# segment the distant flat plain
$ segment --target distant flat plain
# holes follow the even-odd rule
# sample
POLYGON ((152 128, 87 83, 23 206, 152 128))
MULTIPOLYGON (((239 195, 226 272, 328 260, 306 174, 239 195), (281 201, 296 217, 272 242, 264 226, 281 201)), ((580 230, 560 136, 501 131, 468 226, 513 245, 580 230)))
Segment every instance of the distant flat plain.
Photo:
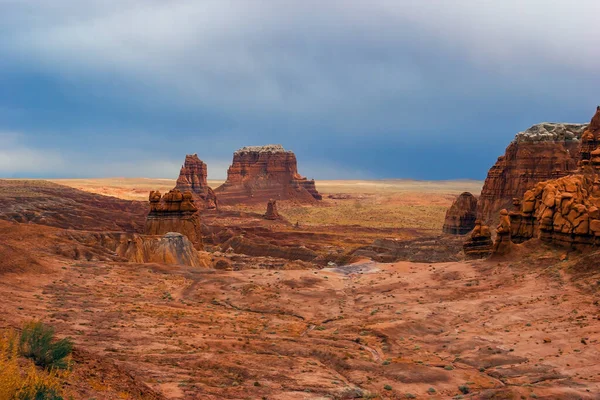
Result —
MULTIPOLYGON (((445 212, 457 195, 465 191, 478 195, 484 182, 475 180, 422 181, 402 179, 388 179, 386 180, 317 180, 317 188, 324 198, 319 206, 304 206, 284 201, 278 202, 280 213, 291 222, 298 222, 310 225, 358 225, 376 228, 409 228, 432 233, 441 231, 445 212)), ((175 186, 175 179, 137 178, 96 178, 94 179, 57 179, 53 182, 89 192, 131 200, 146 201, 150 190, 166 192, 175 186)), ((264 212, 266 205, 236 206, 242 211, 255 212, 264 212)), ((214 189, 222 184, 224 180, 208 180, 209 185, 214 189)))

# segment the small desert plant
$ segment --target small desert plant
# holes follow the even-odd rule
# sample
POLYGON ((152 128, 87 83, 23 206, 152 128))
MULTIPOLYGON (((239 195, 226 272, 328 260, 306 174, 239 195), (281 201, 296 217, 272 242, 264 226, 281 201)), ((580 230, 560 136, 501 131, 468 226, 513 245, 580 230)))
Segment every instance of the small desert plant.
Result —
POLYGON ((23 400, 60 400, 64 399, 60 396, 61 378, 57 371, 46 372, 38 369, 34 364, 30 362, 29 366, 22 370, 23 364, 19 362, 18 345, 18 335, 12 331, 0 334, 0 399, 23 400))
POLYGON ((392 386, 391 386, 387 384, 385 386, 384 384, 384 389, 389 391, 392 390, 392 386))
POLYGON ((73 345, 69 338, 59 340, 53 343, 54 335, 54 329, 38 321, 31 321, 24 326, 21 334, 19 346, 22 355, 33 360, 35 364, 47 369, 65 369, 69 367, 70 357, 73 345))
POLYGON ((469 386, 463 385, 462 385, 458 387, 459 391, 464 394, 468 394, 470 391, 468 387, 469 386))

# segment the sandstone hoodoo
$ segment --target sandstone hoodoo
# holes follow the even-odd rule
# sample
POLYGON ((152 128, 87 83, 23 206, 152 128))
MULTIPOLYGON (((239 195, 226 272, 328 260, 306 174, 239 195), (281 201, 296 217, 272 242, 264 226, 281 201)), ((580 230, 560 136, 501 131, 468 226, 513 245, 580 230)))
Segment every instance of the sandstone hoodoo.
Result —
POLYGON ((271 199, 267 204, 267 209, 265 215, 264 213, 264 218, 268 220, 276 220, 281 218, 279 214, 278 215, 276 200, 271 199))
POLYGON ((255 202, 264 202, 270 199, 283 200, 293 200, 306 203, 314 202, 323 198, 316 189, 314 180, 308 180, 300 175, 297 170, 297 161, 295 155, 292 151, 287 151, 280 145, 245 147, 235 152, 232 164, 229 168, 226 182, 215 190, 222 204, 231 204, 255 202))
POLYGON ((523 132, 518 133, 515 138, 506 149, 505 155, 501 156, 489 171, 479 198, 477 207, 478 215, 485 223, 489 223, 497 217, 499 210, 510 207, 513 198, 522 196, 527 190, 532 188, 539 182, 568 175, 577 169, 579 158, 579 141, 587 125, 582 124, 542 123, 533 126, 523 132))
POLYGON ((197 154, 186 155, 185 161, 180 171, 175 188, 182 192, 189 191, 194 197, 196 206, 201 208, 210 209, 218 208, 218 203, 217 198, 213 190, 207 185, 207 165, 198 158, 197 154))
POLYGON ((491 233, 489 227, 482 224, 481 220, 476 220, 474 229, 472 230, 470 238, 463 244, 463 250, 467 258, 475 259, 476 258, 486 258, 491 254, 493 246, 493 242, 491 238, 491 233))
POLYGON ((460 195, 459 195, 452 205, 447 211, 443 228, 443 232, 451 234, 462 235, 466 234, 472 230, 475 226, 477 203, 477 199, 470 192, 464 192, 460 195))
POLYGON ((177 232, 186 236, 196 249, 202 249, 202 239, 200 219, 200 215, 197 207, 195 206, 193 196, 191 192, 181 193, 178 189, 173 189, 163 196, 157 191, 151 191, 149 196, 150 206, 150 211, 147 217, 146 222, 145 233, 151 235, 164 235, 171 232, 177 232))
POLYGON ((511 224, 508 211, 505 209, 500 210, 500 221, 496 229, 496 238, 494 242, 492 253, 495 255, 505 255, 509 253, 511 249, 511 224))

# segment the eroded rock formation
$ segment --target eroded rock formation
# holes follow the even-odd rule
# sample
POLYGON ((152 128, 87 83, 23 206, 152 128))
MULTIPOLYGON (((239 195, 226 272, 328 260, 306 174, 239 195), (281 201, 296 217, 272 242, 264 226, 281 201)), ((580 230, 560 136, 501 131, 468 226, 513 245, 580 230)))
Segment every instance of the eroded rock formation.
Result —
POLYGON ((510 207, 513 198, 520 197, 539 182, 568 175, 577 169, 577 165, 579 158, 579 140, 587 125, 581 124, 544 123, 533 126, 523 132, 518 133, 507 148, 505 154, 499 158, 493 167, 489 171, 478 201, 477 215, 485 224, 496 220, 499 210, 510 207))
POLYGON ((276 200, 271 199, 267 204, 267 209, 265 215, 264 213, 264 218, 270 220, 276 220, 281 218, 277 210, 277 205, 276 200))
POLYGON ((509 253, 511 249, 512 242, 511 241, 511 224, 508 211, 505 209, 500 210, 500 221, 496 229, 496 237, 493 246, 492 254, 497 255, 505 255, 509 253))
POLYGON ((233 162, 229 169, 226 182, 215 190, 222 204, 232 204, 248 202, 263 202, 269 199, 294 200, 302 202, 313 202, 322 198, 316 189, 314 180, 308 180, 300 175, 297 170, 297 162, 294 153, 286 150, 280 145, 269 145, 265 146, 256 146, 244 147, 234 153, 233 162))
POLYGON ((193 244, 196 249, 202 249, 202 239, 200 217, 198 209, 195 205, 192 193, 188 192, 182 193, 177 189, 173 189, 163 196, 157 191, 151 191, 149 196, 150 206, 150 211, 147 217, 146 222, 145 233, 151 235, 162 235, 172 232, 177 232, 186 236, 193 244))
POLYGON ((491 254, 493 247, 493 243, 490 230, 488 226, 482 224, 481 220, 475 220, 475 226, 468 240, 463 245, 463 250, 467 258, 475 259, 476 258, 486 258, 491 254))
POLYGON ((600 245, 600 181, 597 168, 586 167, 580 173, 554 180, 540 183, 533 189, 526 192, 523 198, 520 211, 511 213, 511 220, 515 226, 512 229, 512 234, 518 243, 534 237, 538 237, 545 242, 576 248, 583 248, 600 245))
POLYGON ((193 194, 196 206, 201 208, 210 209, 218 208, 218 200, 213 190, 207 185, 207 167, 205 163, 198 158, 197 154, 186 155, 185 161, 180 171, 175 188, 182 192, 188 191, 193 194))
POLYGON ((443 228, 443 232, 451 234, 462 235, 466 234, 472 230, 475 226, 477 203, 477 199, 470 192, 464 192, 458 196, 452 205, 447 211, 443 228))
POLYGON ((63 234, 69 239, 70 243, 62 243, 57 245, 57 252, 64 256, 78 260, 97 261, 119 261, 124 260, 130 262, 143 263, 178 264, 205 268, 210 267, 210 260, 208 256, 201 256, 187 237, 179 233, 171 232, 159 237, 119 232, 101 232, 67 231, 63 234))

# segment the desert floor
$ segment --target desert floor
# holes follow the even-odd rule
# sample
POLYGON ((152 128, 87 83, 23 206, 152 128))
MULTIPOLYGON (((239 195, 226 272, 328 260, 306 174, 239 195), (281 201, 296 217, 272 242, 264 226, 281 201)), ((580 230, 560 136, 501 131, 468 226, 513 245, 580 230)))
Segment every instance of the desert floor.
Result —
MULTIPOLYGON (((578 255, 554 250, 535 242, 518 245, 510 259, 430 263, 356 261, 351 264, 310 269, 278 269, 248 258, 248 265, 242 270, 198 269, 185 266, 69 259, 55 254, 57 240, 68 243, 64 229, 0 221, 0 299, 0 327, 16 327, 35 317, 55 327, 60 336, 71 336, 76 342, 77 359, 67 391, 74 399, 157 398, 182 399, 331 399, 365 398, 392 399, 443 399, 458 398, 491 399, 600 399, 600 274, 578 255), (134 385, 152 388, 157 396, 135 395, 134 385)), ((299 208, 292 204, 284 204, 281 211, 288 219, 301 218, 303 224, 324 229, 331 225, 398 226, 419 228, 414 232, 440 232, 445 211, 455 196, 465 190, 477 193, 482 182, 332 181, 317 184, 325 196, 325 205, 299 208)), ((83 190, 143 201, 150 189, 169 190, 173 180, 118 180, 58 180, 83 190)))
MULTIPOLYGON (((438 233, 443 223, 445 212, 457 195, 465 191, 478 195, 484 182, 469 180, 445 181, 385 180, 375 181, 348 180, 317 181, 317 189, 323 194, 324 199, 319 206, 303 206, 284 201, 277 202, 280 214, 290 221, 311 225, 359 225, 364 227, 416 229, 425 233, 438 233)), ((53 182, 86 191, 125 199, 147 201, 149 190, 160 190, 162 194, 173 188, 176 180, 164 179, 122 178, 107 178, 105 179, 60 179, 53 182)), ((238 210, 264 213, 266 205, 237 207, 238 210)), ((218 187, 223 181, 209 180, 209 185, 214 188, 218 187)))

